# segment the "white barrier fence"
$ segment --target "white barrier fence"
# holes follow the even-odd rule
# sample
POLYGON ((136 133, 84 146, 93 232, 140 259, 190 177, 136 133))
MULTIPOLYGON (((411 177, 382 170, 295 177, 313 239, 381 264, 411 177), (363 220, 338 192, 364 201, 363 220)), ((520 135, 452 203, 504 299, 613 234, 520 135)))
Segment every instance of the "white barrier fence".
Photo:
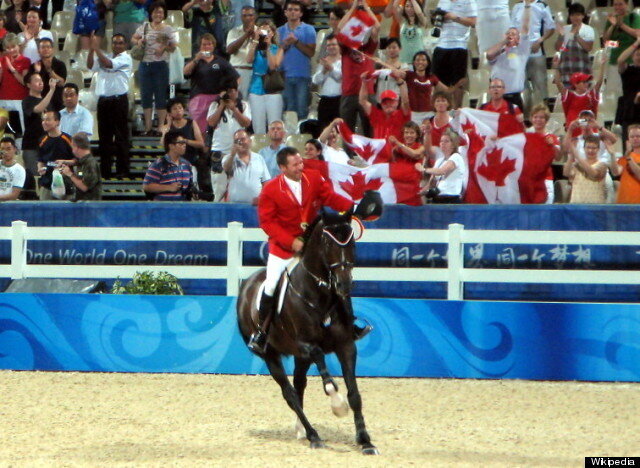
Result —
MULTIPOLYGON (((0 265, 0 277, 21 278, 131 278, 138 270, 166 271, 181 279, 225 279, 227 295, 237 296, 240 281, 261 267, 242 265, 243 242, 266 241, 266 236, 260 228, 243 228, 242 222, 229 222, 226 228, 112 228, 90 227, 32 227, 21 221, 14 221, 10 227, 0 227, 0 240, 11 240, 11 265, 0 265), (135 265, 48 265, 27 263, 27 242, 36 241, 160 241, 167 242, 202 241, 206 242, 223 241, 227 243, 227 266, 135 265)), ((465 230, 463 225, 451 223, 446 230, 386 229, 367 229, 359 243, 413 243, 448 244, 447 268, 403 267, 355 267, 354 281, 386 281, 447 282, 448 300, 462 300, 464 283, 597 284, 640 284, 640 271, 521 269, 489 269, 464 267, 464 248, 465 244, 539 245, 578 244, 628 246, 640 246, 640 233, 633 232, 465 230)))

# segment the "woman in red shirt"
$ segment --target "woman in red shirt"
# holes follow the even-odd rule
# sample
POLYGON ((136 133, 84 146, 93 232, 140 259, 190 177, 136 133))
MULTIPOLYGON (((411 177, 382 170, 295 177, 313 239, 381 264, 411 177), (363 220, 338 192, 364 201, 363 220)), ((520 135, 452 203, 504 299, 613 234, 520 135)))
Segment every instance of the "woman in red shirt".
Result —
MULTIPOLYGON (((8 33, 2 41, 4 53, 0 58, 0 107, 8 111, 15 110, 19 112, 21 124, 24 130, 24 121, 22 107, 22 100, 27 97, 28 91, 24 83, 24 77, 27 73, 30 65, 29 59, 20 54, 19 38, 13 33, 8 33)), ((6 116, 0 116, 0 128, 4 128, 8 120, 6 116)))
POLYGON ((413 58, 413 71, 400 72, 400 74, 405 80, 407 84, 412 121, 419 124, 433 111, 431 96, 434 89, 448 93, 452 93, 459 83, 451 87, 444 85, 436 76, 431 73, 431 60, 426 52, 420 51, 415 54, 413 58))
POLYGON ((389 136, 389 141, 392 146, 392 158, 389 171, 396 187, 397 203, 418 206, 423 203, 419 194, 420 190, 421 174, 416 172, 414 168, 416 163, 422 163, 425 152, 425 148, 421 142, 422 136, 420 128, 416 123, 410 121, 405 123, 402 129, 402 138, 400 142, 394 135, 389 136))

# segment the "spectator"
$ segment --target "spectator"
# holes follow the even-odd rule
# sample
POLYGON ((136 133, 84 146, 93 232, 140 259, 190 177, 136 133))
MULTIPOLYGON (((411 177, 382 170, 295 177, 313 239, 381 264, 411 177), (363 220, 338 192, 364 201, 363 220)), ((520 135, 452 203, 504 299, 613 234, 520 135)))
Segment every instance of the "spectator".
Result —
POLYGON ((233 203, 247 203, 256 204, 263 186, 271 177, 264 160, 260 154, 251 151, 251 138, 248 132, 244 129, 239 129, 233 134, 234 142, 230 153, 223 158, 223 168, 228 178, 227 201, 233 203))
POLYGON ((333 6, 329 12, 328 17, 328 22, 329 28, 326 33, 319 47, 318 60, 326 57, 328 53, 327 46, 327 42, 329 38, 333 38, 339 33, 338 26, 341 20, 345 15, 345 10, 338 6, 333 6))
MULTIPOLYGON (((546 127, 550 117, 549 111, 546 105, 541 103, 533 107, 530 118, 532 125, 526 132, 542 134, 546 143, 546 144, 553 147, 555 154, 555 159, 559 160, 562 155, 559 138, 555 135, 547 131, 546 127)), ((550 163, 546 173, 545 184, 547 191, 547 195, 546 204, 552 204, 554 201, 554 179, 551 165, 550 163)))
POLYGON ((24 118, 24 128, 22 144, 22 150, 25 168, 33 174, 37 174, 38 170, 37 165, 39 154, 39 143, 45 133, 42 124, 42 115, 49 105, 52 98, 56 83, 52 79, 49 92, 42 98, 42 92, 44 85, 39 74, 35 73, 25 75, 25 82, 29 90, 29 94, 22 102, 22 106, 24 118))
POLYGON ((184 68, 184 76, 191 78, 191 86, 189 106, 189 113, 200 128, 202 135, 207 131, 207 113, 211 104, 218 96, 222 90, 222 84, 231 79, 238 80, 239 76, 233 67, 223 58, 214 54, 214 49, 216 45, 216 41, 213 35, 207 33, 200 37, 200 50, 191 61, 187 62, 184 68))
MULTIPOLYGON (((452 107, 452 103, 450 95, 441 91, 437 91, 432 95, 433 107, 435 114, 429 121, 431 130, 430 133, 432 147, 433 146, 439 147, 441 137, 444 132, 451 127, 451 119, 450 111, 452 107)), ((426 133, 426 128, 422 130, 423 134, 426 133)))
POLYGON ((116 158, 116 177, 129 177, 129 136, 128 121, 129 105, 128 101, 129 83, 129 78, 132 72, 132 59, 126 51, 126 44, 125 37, 121 34, 115 34, 112 38, 112 54, 106 54, 98 48, 98 40, 93 40, 92 49, 87 58, 87 68, 97 72, 97 82, 95 92, 98 97, 97 113, 99 140, 100 165, 102 177, 110 178, 112 174, 111 164, 114 154, 116 158), (93 59, 97 55, 97 61, 93 59))
POLYGON ((477 22, 475 26, 476 30, 479 54, 483 54, 491 47, 502 40, 504 32, 508 30, 510 25, 509 10, 509 0, 477 0, 477 22))
POLYGON ((456 204, 461 202, 468 175, 468 169, 464 160, 458 152, 459 137, 453 130, 449 129, 442 135, 439 147, 432 146, 430 140, 430 128, 427 124, 425 147, 428 157, 434 159, 433 167, 426 168, 419 162, 415 164, 416 169, 430 176, 425 192, 432 203, 447 204, 456 204))
MULTIPOLYGON (((359 6, 362 6, 374 23, 368 41, 358 50, 341 45, 342 68, 342 94, 340 106, 340 116, 351 129, 355 130, 358 114, 362 123, 363 134, 371 135, 369 121, 359 105, 359 95, 362 82, 361 76, 365 74, 370 75, 374 70, 374 62, 367 56, 372 56, 378 48, 378 37, 380 26, 378 21, 370 7, 361 0, 355 0, 338 25, 339 32, 344 27, 359 6)), ((374 81, 367 78, 367 96, 374 96, 374 81)))
MULTIPOLYGON (((529 28, 529 39, 531 46, 529 57, 526 66, 526 79, 531 83, 533 92, 532 101, 535 104, 546 101, 547 96, 547 63, 543 44, 545 40, 552 36, 555 30, 553 17, 549 7, 543 0, 535 0, 531 5, 530 13, 529 28)), ((513 8, 511 15, 512 25, 518 29, 522 29, 524 13, 526 10, 525 2, 518 2, 513 8)))
POLYGON ((584 149, 585 157, 582 157, 577 150, 574 142, 571 141, 570 132, 565 135, 565 143, 568 149, 568 158, 563 167, 563 173, 569 180, 571 184, 571 188, 570 203, 605 203, 606 197, 604 180, 607 173, 607 165, 598 158, 600 140, 595 136, 591 135, 585 138, 584 143, 584 149))
POLYGON ((283 104, 283 99, 281 91, 267 93, 264 88, 263 81, 266 74, 279 68, 283 58, 282 49, 278 49, 275 26, 269 20, 260 24, 260 26, 255 32, 247 57, 247 63, 252 64, 253 68, 248 97, 252 113, 252 120, 254 133, 263 134, 267 132, 267 123, 282 118, 283 104))
MULTIPOLYGON (((406 84, 403 79, 398 83, 400 87, 400 96, 394 92, 389 90, 384 92, 381 97, 380 107, 372 105, 367 98, 367 79, 363 73, 359 97, 359 102, 368 118, 373 129, 373 138, 389 139, 392 135, 399 139, 402 137, 402 129, 405 123, 410 120, 411 114, 408 99, 408 92, 406 84)), ((388 160, 391 158, 389 144, 379 155, 379 162, 385 162, 384 159, 388 160)))
POLYGON ((318 115, 318 120, 321 128, 324 128, 340 115, 340 105, 342 85, 342 60, 340 54, 340 45, 335 37, 331 37, 327 39, 327 54, 324 58, 320 58, 318 67, 316 72, 312 78, 313 83, 318 86, 319 90, 318 115))
MULTIPOLYGON (((42 126, 46 135, 39 141, 39 155, 37 165, 40 177, 39 184, 41 188, 40 195, 40 200, 50 200, 54 199, 51 191, 53 171, 57 166, 56 159, 69 160, 73 158, 71 143, 71 137, 67 134, 60 131, 60 113, 55 110, 48 110, 43 113, 42 126)), ((64 199, 70 198, 70 194, 66 193, 64 199)))
POLYGON ((71 147, 74 159, 61 161, 57 161, 60 167, 61 173, 68 178, 75 185, 75 196, 74 201, 89 200, 101 200, 102 196, 102 186, 100 170, 98 163, 91 153, 91 148, 89 139, 86 133, 80 132, 73 135, 71 142, 71 147))
POLYGON ((17 35, 22 32, 20 25, 26 17, 24 13, 25 0, 10 0, 5 3, 9 3, 9 7, 4 10, 6 17, 5 27, 8 31, 13 33, 17 35))
POLYGON ((10 137, 3 137, 0 141, 0 153, 1 157, 0 168, 0 201, 5 201, 18 200, 25 185, 26 175, 26 171, 16 160, 16 148, 15 141, 10 137))
MULTIPOLYGON (((407 71, 402 71, 399 75, 406 81, 408 92, 412 120, 417 124, 421 123, 433 110, 431 100, 431 94, 434 89, 445 92, 451 93, 454 88, 450 88, 442 83, 436 76, 431 73, 431 61, 426 51, 417 52, 413 58, 413 70, 407 71)), ((461 86, 464 80, 456 84, 456 86, 461 86)))
POLYGON ((274 177, 280 174, 280 170, 276 158, 278 151, 286 146, 284 142, 286 136, 286 132, 284 124, 281 120, 275 120, 270 123, 268 129, 269 145, 262 148, 257 152, 263 157, 269 172, 272 177, 274 177))
MULTIPOLYGON (((4 50, 4 53, 0 59, 0 107, 8 111, 13 110, 19 112, 21 125, 24 133, 24 116, 22 108, 22 100, 26 98, 29 92, 25 84, 25 77, 28 72, 30 64, 29 60, 20 54, 19 41, 15 34, 9 33, 2 42, 4 50)), ((0 127, 4 128, 9 118, 0 118, 0 127)))
POLYGON ((634 124, 628 127, 628 133, 627 152, 624 157, 620 157, 616 163, 612 164, 612 171, 614 176, 620 176, 620 183, 617 196, 617 203, 624 204, 640 204, 640 125, 634 124))
POLYGON ((152 195, 154 201, 187 201, 191 200, 192 177, 191 165, 183 157, 186 150, 186 141, 179 132, 172 130, 165 134, 163 143, 165 148, 166 154, 158 159, 150 165, 145 175, 143 183, 143 189, 147 194, 152 195))
POLYGON ((622 95, 618 101, 618 108, 616 114, 616 123, 622 124, 623 132, 623 140, 625 143, 628 135, 627 131, 630 124, 636 123, 640 122, 640 37, 618 57, 617 68, 620 74, 622 82, 622 95), (626 63, 631 55, 631 63, 626 63))
MULTIPOLYGON (((634 12, 629 12, 629 5, 628 0, 613 0, 613 12, 609 13, 607 25, 603 35, 603 41, 614 41, 618 43, 618 47, 610 47, 609 65, 617 65, 619 56, 633 44, 640 35, 640 16, 634 12)), ((607 85, 608 89, 616 90, 621 88, 620 77, 613 66, 607 77, 607 85)))
POLYGON ((505 118, 499 127, 500 133, 496 136, 500 137, 507 136, 516 133, 520 133, 524 131, 523 123, 524 119, 521 108, 515 105, 511 102, 504 99, 505 87, 504 81, 498 78, 493 78, 490 83, 489 90, 490 101, 481 105, 479 109, 491 112, 495 112, 507 116, 511 116, 511 118, 505 118))
POLYGON ((401 62, 410 63, 417 52, 424 51, 424 32, 427 25, 427 20, 423 12, 420 4, 415 0, 406 0, 401 4, 402 0, 394 0, 388 4, 385 12, 385 16, 393 16, 400 25, 399 37, 401 46, 401 51, 400 58, 401 62))
POLYGON ((61 131, 70 135, 75 135, 80 131, 90 137, 93 133, 93 117, 89 110, 79 104, 79 91, 76 83, 68 83, 64 85, 62 96, 64 107, 60 112, 61 116, 61 123, 60 125, 61 131))
POLYGON ((242 9, 247 6, 255 9, 255 4, 254 0, 230 0, 230 10, 228 10, 225 19, 225 36, 228 36, 229 31, 233 28, 242 25, 242 9))
POLYGON ((37 40, 40 39, 47 38, 53 41, 53 37, 50 31, 42 29, 41 24, 42 22, 38 10, 33 8, 29 8, 26 14, 26 27, 18 36, 21 42, 21 50, 23 55, 30 60, 31 63, 39 61, 40 57, 38 50, 38 45, 37 40))
POLYGON ((252 62, 247 59, 250 52, 250 48, 254 41, 259 39, 256 35, 256 10, 252 7, 243 7, 242 12, 242 24, 230 30, 226 40, 226 52, 230 57, 229 62, 236 70, 240 77, 239 89, 243 99, 247 99, 249 95, 249 89, 252 79, 253 72, 252 62))
POLYGON ((501 79, 505 85, 504 99, 519 107, 522 112, 524 108, 521 94, 524 90, 525 84, 525 72, 530 52, 529 29, 531 5, 532 0, 525 0, 525 12, 522 19, 522 27, 521 31, 513 27, 507 30, 502 41, 489 48, 486 53, 487 59, 491 65, 491 78, 501 79))
POLYGON ((563 27, 558 24, 556 25, 558 36, 555 46, 557 51, 559 51, 558 66, 561 76, 561 81, 566 88, 570 86, 570 77, 575 73, 591 74, 591 61, 589 56, 596 38, 593 28, 583 23, 583 21, 586 15, 584 6, 579 3, 572 3, 569 7, 569 24, 563 27))
POLYGON ((164 22, 167 16, 167 11, 164 2, 156 1, 149 8, 149 14, 150 24, 144 26, 140 26, 133 36, 132 42, 144 47, 145 51, 143 59, 139 65, 138 74, 140 83, 141 97, 144 116, 144 131, 143 136, 160 136, 160 132, 152 129, 153 123, 153 108, 155 103, 159 126, 166 120, 166 104, 168 96, 169 74, 168 55, 176 49, 177 43, 175 29, 164 22))
MULTIPOLYGON (((267 0, 272 4, 273 2, 272 19, 277 28, 283 26, 287 21, 286 10, 287 4, 287 0, 267 0)), ((302 12, 301 21, 309 23, 311 20, 310 8, 312 5, 313 0, 300 0, 302 12)), ((318 0, 318 5, 322 5, 322 0, 318 0)))
POLYGON ((161 128, 163 138, 168 131, 176 131, 185 138, 186 144, 186 150, 183 156, 192 166, 195 165, 198 158, 205 148, 204 139, 197 124, 192 120, 185 116, 185 107, 181 99, 176 98, 168 101, 167 109, 168 113, 166 120, 166 124, 161 128))
POLYGON ((6 15, 4 11, 0 11, 0 40, 4 39, 8 33, 9 32, 6 28, 7 19, 6 15))
POLYGON ((375 85, 376 95, 376 102, 380 102, 380 94, 389 89, 399 94, 399 88, 396 83, 397 73, 392 72, 403 70, 407 71, 413 69, 409 63, 403 63, 400 59, 401 47, 399 38, 389 38, 386 42, 386 46, 384 50, 385 56, 385 68, 376 70, 377 78, 375 85))
POLYGON ((125 38, 126 44, 129 44, 133 35, 147 18, 146 6, 147 0, 115 0, 114 15, 113 19, 114 27, 113 31, 114 35, 120 34, 125 38))
POLYGON ((284 56, 282 62, 285 77, 284 98, 285 110, 296 112, 299 120, 306 119, 309 110, 311 73, 311 58, 315 54, 316 40, 315 30, 312 26, 301 21, 303 5, 299 0, 287 0, 285 4, 285 14, 288 22, 277 30, 280 41, 280 46, 284 51, 284 56))
POLYGON ((222 201, 226 185, 226 177, 222 170, 221 162, 223 157, 231 152, 233 141, 233 135, 237 130, 248 127, 251 123, 251 110, 248 102, 240 100, 236 80, 228 81, 219 99, 211 103, 207 117, 207 122, 211 129, 211 153, 214 191, 215 201, 222 201))
POLYGON ((198 38, 205 34, 210 34, 214 36, 216 40, 216 54, 221 55, 225 54, 224 45, 226 36, 223 26, 223 13, 220 9, 224 6, 222 1, 206 0, 191 0, 182 6, 182 11, 186 14, 193 9, 191 25, 192 31, 192 50, 194 55, 198 47, 198 38))
POLYGON ((322 153, 325 160, 331 162, 342 164, 348 164, 350 159, 348 155, 344 150, 340 141, 340 135, 338 127, 343 121, 341 118, 336 118, 327 126, 323 130, 318 139, 322 145, 322 153))
MULTIPOLYGON (((593 77, 587 74, 579 72, 574 73, 570 79, 571 89, 565 88, 561 82, 558 69, 556 69, 556 85, 561 96, 563 109, 566 123, 573 122, 582 111, 588 110, 597 116, 598 106, 600 98, 600 91, 604 77, 607 64, 607 57, 603 54, 601 62, 601 72, 599 77, 592 87, 589 83, 593 77)), ((572 136, 577 136, 578 132, 572 136)))
MULTIPOLYGON (((439 0, 438 8, 445 10, 444 21, 439 39, 433 55, 433 72, 445 85, 450 87, 462 82, 460 80, 467 78, 467 72, 468 54, 467 47, 470 34, 470 28, 476 26, 477 8, 476 0, 439 0)), ((463 90, 456 86, 453 96, 455 108, 461 107, 463 90)))
POLYGON ((51 103, 51 107, 56 110, 60 110, 64 107, 62 100, 62 89, 65 84, 67 75, 67 71, 65 63, 54 56, 54 47, 53 40, 46 38, 41 38, 38 43, 38 51, 40 59, 32 63, 29 71, 37 73, 41 75, 44 85, 43 94, 47 94, 49 90, 49 84, 51 77, 56 81, 56 85, 51 103))

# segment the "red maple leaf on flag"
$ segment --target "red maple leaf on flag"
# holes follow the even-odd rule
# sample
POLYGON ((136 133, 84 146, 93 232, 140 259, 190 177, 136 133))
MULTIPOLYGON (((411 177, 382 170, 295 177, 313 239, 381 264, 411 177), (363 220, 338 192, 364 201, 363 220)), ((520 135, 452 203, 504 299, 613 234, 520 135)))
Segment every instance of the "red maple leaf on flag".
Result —
POLYGON ((360 35, 363 31, 364 29, 362 25, 355 25, 350 27, 350 33, 352 37, 356 37, 360 35))
POLYGON ((477 172, 488 180, 492 181, 499 187, 504 186, 506 177, 511 173, 515 172, 515 159, 506 158, 502 161, 502 149, 496 147, 495 149, 487 153, 486 162, 488 163, 484 163, 478 168, 477 172))
POLYGON ((375 149, 373 145, 369 143, 367 143, 363 146, 354 148, 357 154, 361 156, 364 160, 368 161, 371 157, 376 155, 377 154, 375 149))
POLYGON ((379 179, 373 179, 366 183, 365 176, 362 172, 357 172, 351 176, 352 182, 349 181, 339 182, 340 187, 355 201, 361 200, 365 192, 369 190, 378 190, 382 185, 382 181, 379 179))

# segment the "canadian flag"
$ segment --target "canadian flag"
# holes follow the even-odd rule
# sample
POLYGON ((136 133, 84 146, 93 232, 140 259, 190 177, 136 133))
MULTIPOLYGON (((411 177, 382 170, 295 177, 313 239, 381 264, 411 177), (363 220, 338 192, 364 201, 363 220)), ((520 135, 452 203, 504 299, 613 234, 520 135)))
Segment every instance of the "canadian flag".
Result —
POLYGON ((344 45, 351 48, 358 49, 362 47, 368 40, 371 33, 371 28, 374 24, 374 20, 363 10, 356 10, 336 36, 337 40, 344 45))
POLYGON ((368 163, 368 167, 358 167, 348 164, 343 161, 333 161, 305 160, 305 166, 319 171, 323 176, 331 181, 336 192, 357 202, 362 199, 365 192, 369 190, 374 190, 379 192, 385 204, 401 204, 418 205, 422 203, 418 194, 422 174, 414 168, 415 161, 400 161, 388 163, 375 163, 378 154, 387 144, 386 140, 380 139, 372 139, 353 133, 346 124, 341 123, 339 129, 345 143, 350 147, 368 163))
POLYGON ((463 108, 457 118, 452 122, 452 127, 467 138, 466 157, 469 169, 469 178, 464 199, 465 203, 499 204, 544 203, 547 195, 545 184, 545 177, 555 155, 554 147, 546 142, 544 136, 536 133, 513 132, 513 116, 473 109, 463 108))

